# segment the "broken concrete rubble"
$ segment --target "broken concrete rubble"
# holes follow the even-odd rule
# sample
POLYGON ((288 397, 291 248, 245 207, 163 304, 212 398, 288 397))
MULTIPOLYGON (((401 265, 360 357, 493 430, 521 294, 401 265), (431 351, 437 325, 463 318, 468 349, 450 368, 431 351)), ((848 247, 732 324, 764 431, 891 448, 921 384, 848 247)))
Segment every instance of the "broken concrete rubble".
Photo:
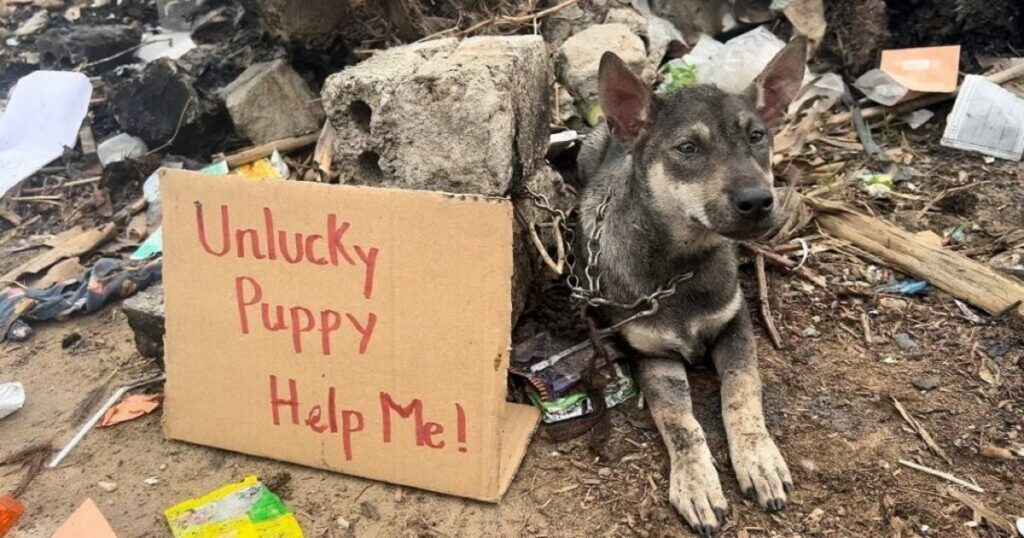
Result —
POLYGON ((180 69, 176 63, 167 59, 159 59, 148 64, 138 73, 118 84, 111 94, 110 101, 116 120, 123 130, 144 140, 150 148, 159 147, 188 155, 197 154, 217 145, 226 136, 229 123, 219 103, 211 96, 197 90, 195 86, 195 79, 180 69))
POLYGON ((141 355, 155 359, 162 365, 164 345, 163 340, 165 332, 164 295, 162 284, 158 284, 141 291, 124 301, 122 306, 134 335, 136 346, 141 355))
POLYGON ((646 80, 653 80, 654 73, 647 63, 646 49, 642 40, 630 31, 629 27, 620 23, 595 25, 571 37, 559 48, 556 59, 558 79, 572 94, 580 114, 585 116, 587 108, 597 99, 598 80, 597 76, 601 57, 607 51, 614 52, 636 73, 646 80))
POLYGON ((306 0, 299 2, 288 0, 257 0, 262 15, 261 20, 263 27, 267 33, 290 45, 306 48, 323 48, 331 44, 341 33, 342 28, 349 19, 349 2, 334 0, 306 0))
POLYGON ((72 68, 85 63, 102 61, 102 65, 97 65, 96 68, 109 68, 135 61, 132 55, 124 52, 141 43, 141 32, 134 27, 121 25, 109 25, 105 26, 80 26, 49 30, 37 39, 36 46, 40 56, 40 65, 46 68, 72 68))
POLYGON ((342 175, 341 182, 497 196, 505 195, 518 172, 528 176, 542 160, 548 134, 550 84, 545 46, 539 36, 472 37, 457 44, 451 39, 389 49, 360 64, 327 78, 322 95, 325 109, 338 134, 334 161, 342 175))
POLYGON ((315 95, 301 77, 283 59, 254 64, 221 91, 224 101, 238 133, 256 144, 261 144, 275 140, 317 131, 323 123, 324 113, 315 95))

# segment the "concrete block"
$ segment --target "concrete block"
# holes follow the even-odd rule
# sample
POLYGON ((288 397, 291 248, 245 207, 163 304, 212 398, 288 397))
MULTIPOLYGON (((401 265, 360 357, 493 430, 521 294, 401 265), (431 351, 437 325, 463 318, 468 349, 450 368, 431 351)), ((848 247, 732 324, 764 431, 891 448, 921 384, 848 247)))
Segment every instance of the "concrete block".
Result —
POLYGON ((323 125, 324 113, 314 94, 303 79, 283 59, 253 64, 221 91, 228 111, 235 125, 236 131, 257 145, 279 139, 316 132, 323 125))
POLYGON ((591 26, 567 39, 557 52, 556 63, 558 79, 574 97, 578 110, 584 116, 587 109, 597 99, 599 66, 602 55, 607 51, 615 52, 635 73, 647 80, 653 78, 653 70, 648 66, 645 45, 639 37, 631 32, 627 25, 619 23, 610 23, 591 26))
POLYGON ((123 301, 122 308, 133 331, 137 348, 142 356, 154 359, 163 367, 165 323, 164 306, 164 296, 162 284, 154 284, 123 301))
POLYGON ((372 185, 498 196, 506 194, 514 178, 529 175, 542 162, 548 134, 550 85, 546 48, 540 36, 488 37, 469 38, 457 44, 451 39, 392 49, 329 78, 323 92, 323 103, 338 134, 334 158, 343 182, 372 185))

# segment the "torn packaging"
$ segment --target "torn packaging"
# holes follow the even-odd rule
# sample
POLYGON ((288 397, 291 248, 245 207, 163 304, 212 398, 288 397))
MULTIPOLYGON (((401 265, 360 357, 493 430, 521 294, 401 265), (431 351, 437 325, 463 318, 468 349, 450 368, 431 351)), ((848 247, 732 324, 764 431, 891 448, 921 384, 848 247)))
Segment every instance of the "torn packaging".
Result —
POLYGON ((217 180, 184 171, 163 171, 160 182, 164 209, 166 336, 165 430, 168 437, 488 501, 499 499, 513 476, 539 417, 535 408, 504 402, 511 329, 512 211, 509 201, 425 192, 224 177, 217 180), (204 234, 199 233, 198 204, 202 207, 204 234), (244 283, 241 303, 235 286, 244 283))

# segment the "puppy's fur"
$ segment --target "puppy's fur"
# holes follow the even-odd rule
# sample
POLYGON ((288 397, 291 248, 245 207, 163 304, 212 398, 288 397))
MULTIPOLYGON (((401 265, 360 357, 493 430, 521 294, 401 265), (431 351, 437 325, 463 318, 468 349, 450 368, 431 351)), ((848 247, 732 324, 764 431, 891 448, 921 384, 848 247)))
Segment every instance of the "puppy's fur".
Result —
MULTIPOLYGON (((655 96, 616 55, 607 52, 601 61, 599 98, 608 122, 594 132, 579 155, 579 172, 586 182, 581 195, 580 222, 582 236, 589 237, 595 231, 599 204, 608 201, 599 244, 602 293, 624 303, 649 294, 676 276, 692 270, 695 276, 679 284, 674 295, 662 301, 657 315, 624 325, 620 334, 645 357, 639 361, 639 381, 671 457, 670 501, 690 525, 705 535, 717 531, 729 511, 702 429, 693 416, 684 362, 700 360, 709 354, 720 376, 723 416, 733 467, 742 490, 772 512, 785 506, 792 475, 765 427, 754 337, 739 285, 734 240, 757 237, 774 228, 783 218, 772 197, 771 128, 798 93, 805 68, 806 44, 800 37, 784 47, 743 95, 729 95, 712 86, 689 86, 667 97, 655 96)), ((631 313, 609 308, 602 312, 612 321, 622 320, 631 313)), ((578 241, 576 256, 585 260, 584 241, 578 241)))

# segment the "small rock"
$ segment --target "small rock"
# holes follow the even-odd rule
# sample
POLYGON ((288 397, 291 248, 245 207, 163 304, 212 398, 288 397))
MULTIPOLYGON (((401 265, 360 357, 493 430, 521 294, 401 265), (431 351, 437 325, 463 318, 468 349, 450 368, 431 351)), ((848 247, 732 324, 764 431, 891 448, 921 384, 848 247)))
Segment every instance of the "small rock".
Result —
POLYGON ((582 116, 592 103, 596 101, 598 92, 598 73, 601 56, 609 51, 619 56, 630 68, 636 74, 647 80, 653 76, 653 72, 647 68, 646 51, 642 40, 630 31, 627 25, 618 23, 594 25, 572 36, 559 48, 556 59, 558 79, 574 96, 578 110, 582 116))
POLYGON ((602 477, 607 477, 611 476, 612 472, 610 468, 606 467, 605 467, 598 469, 598 475, 602 477))
POLYGON ((249 139, 255 144, 261 144, 288 137, 307 134, 317 131, 323 123, 324 112, 316 96, 297 72, 284 59, 253 64, 222 90, 226 106, 239 134, 249 139))
POLYGON ((159 482, 159 478, 155 477, 151 477, 144 480, 144 483, 151 486, 157 485, 159 482))
POLYGON ((812 460, 805 458, 799 460, 798 463, 802 469, 808 472, 812 473, 817 471, 817 467, 816 463, 812 460))
POLYGON ((339 516, 336 521, 339 528, 343 530, 346 530, 350 528, 351 524, 348 520, 341 516, 339 516))
POLYGON ((101 481, 97 483, 98 487, 107 492, 112 492, 116 490, 118 486, 115 482, 109 481, 101 481))
POLYGON ((648 21, 644 16, 634 9, 628 8, 613 8, 608 11, 604 21, 605 24, 620 23, 626 25, 632 33, 642 38, 646 37, 648 28, 648 21))
POLYGON ((168 467, 168 465, 166 464, 160 464, 158 468, 161 471, 165 471, 168 467))
POLYGON ((812 326, 808 326, 810 327, 805 328, 802 333, 804 337, 814 337, 819 336, 819 332, 812 326))
POLYGON ((62 349, 67 349, 73 346, 82 340, 82 335, 77 332, 72 332, 67 334, 62 338, 61 345, 62 349))
POLYGON ((928 376, 930 377, 918 378, 911 381, 913 386, 921 390, 926 391, 934 389, 939 386, 940 382, 939 378, 935 376, 928 376))
POLYGON ((48 24, 49 20, 48 12, 44 10, 40 10, 27 20, 15 30, 14 35, 17 36, 25 36, 33 34, 44 28, 48 24))
POLYGON ((917 350, 918 344, 906 333, 898 333, 894 335, 894 340, 898 347, 907 352, 913 352, 917 350))

